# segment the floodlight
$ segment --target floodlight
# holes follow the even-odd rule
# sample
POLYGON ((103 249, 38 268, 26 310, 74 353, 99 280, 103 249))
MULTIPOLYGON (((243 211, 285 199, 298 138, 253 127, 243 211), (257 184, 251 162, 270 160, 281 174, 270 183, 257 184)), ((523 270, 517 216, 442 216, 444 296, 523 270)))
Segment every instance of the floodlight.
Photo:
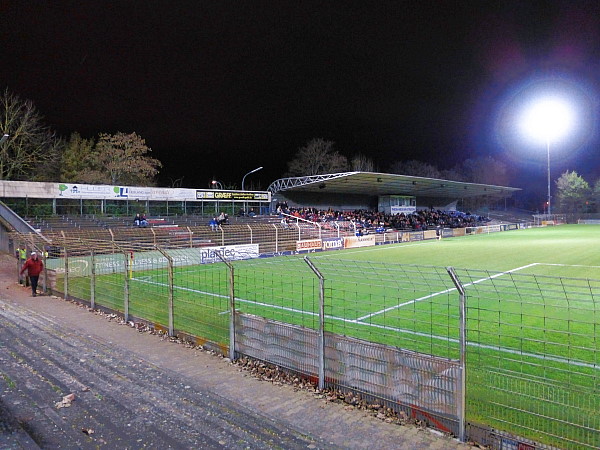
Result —
POLYGON ((571 106, 566 100, 557 96, 553 96, 534 101, 524 112, 522 122, 523 131, 530 136, 546 143, 547 157, 547 214, 551 215, 551 186, 550 163, 550 143, 565 136, 573 127, 575 115, 571 106))
POLYGON ((545 141, 554 141, 564 136, 573 128, 574 116, 573 110, 568 102, 558 97, 552 97, 534 102, 524 113, 522 122, 523 130, 531 137, 545 141))

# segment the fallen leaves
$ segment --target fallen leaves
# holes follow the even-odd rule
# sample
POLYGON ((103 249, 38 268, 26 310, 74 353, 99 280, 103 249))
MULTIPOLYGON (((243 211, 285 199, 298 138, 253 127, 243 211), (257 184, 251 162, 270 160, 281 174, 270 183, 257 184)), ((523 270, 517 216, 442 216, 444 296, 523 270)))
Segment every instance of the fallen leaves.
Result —
POLYGON ((62 401, 55 403, 55 407, 59 409, 62 408, 70 407, 72 402, 75 400, 75 394, 71 393, 63 397, 62 401))

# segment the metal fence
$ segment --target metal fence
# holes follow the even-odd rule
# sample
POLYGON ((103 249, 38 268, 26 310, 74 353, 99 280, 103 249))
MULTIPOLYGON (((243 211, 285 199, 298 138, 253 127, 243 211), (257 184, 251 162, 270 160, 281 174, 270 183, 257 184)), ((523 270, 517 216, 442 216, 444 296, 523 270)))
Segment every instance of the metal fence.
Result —
MULTIPOLYGON (((458 269, 343 260, 330 253, 325 258, 312 254, 306 257, 256 258, 264 252, 245 235, 244 245, 224 244, 218 249, 189 245, 169 249, 152 240, 86 240, 82 238, 55 241, 46 259, 48 285, 53 291, 123 315, 126 320, 144 320, 171 334, 181 335, 233 357, 247 355, 305 375, 323 386, 357 393, 370 402, 390 406, 443 431, 496 448, 600 448, 600 311, 598 300, 600 281, 458 269)), ((22 235, 13 243, 41 249, 48 243, 22 235)), ((482 232, 476 228, 462 233, 482 232)))

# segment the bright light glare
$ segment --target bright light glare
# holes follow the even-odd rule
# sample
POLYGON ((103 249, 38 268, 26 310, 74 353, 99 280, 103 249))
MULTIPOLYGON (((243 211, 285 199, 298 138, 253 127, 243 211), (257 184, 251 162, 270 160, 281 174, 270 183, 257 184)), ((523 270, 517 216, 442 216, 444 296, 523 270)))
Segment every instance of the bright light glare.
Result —
POLYGON ((552 141, 565 135, 573 128, 574 118, 573 110, 567 102, 558 98, 551 98, 534 102, 525 112, 522 121, 522 126, 525 133, 536 139, 547 141, 552 141))

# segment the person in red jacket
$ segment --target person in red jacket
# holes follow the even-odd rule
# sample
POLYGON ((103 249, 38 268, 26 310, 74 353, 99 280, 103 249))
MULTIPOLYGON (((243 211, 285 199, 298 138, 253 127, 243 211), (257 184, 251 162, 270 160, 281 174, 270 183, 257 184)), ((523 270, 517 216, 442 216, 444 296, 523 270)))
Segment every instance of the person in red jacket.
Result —
POLYGON ((30 257, 24 264, 20 272, 21 276, 27 269, 29 278, 31 282, 32 292, 32 296, 36 297, 37 292, 37 287, 40 273, 42 272, 44 265, 41 259, 39 259, 36 252, 32 252, 30 257))

